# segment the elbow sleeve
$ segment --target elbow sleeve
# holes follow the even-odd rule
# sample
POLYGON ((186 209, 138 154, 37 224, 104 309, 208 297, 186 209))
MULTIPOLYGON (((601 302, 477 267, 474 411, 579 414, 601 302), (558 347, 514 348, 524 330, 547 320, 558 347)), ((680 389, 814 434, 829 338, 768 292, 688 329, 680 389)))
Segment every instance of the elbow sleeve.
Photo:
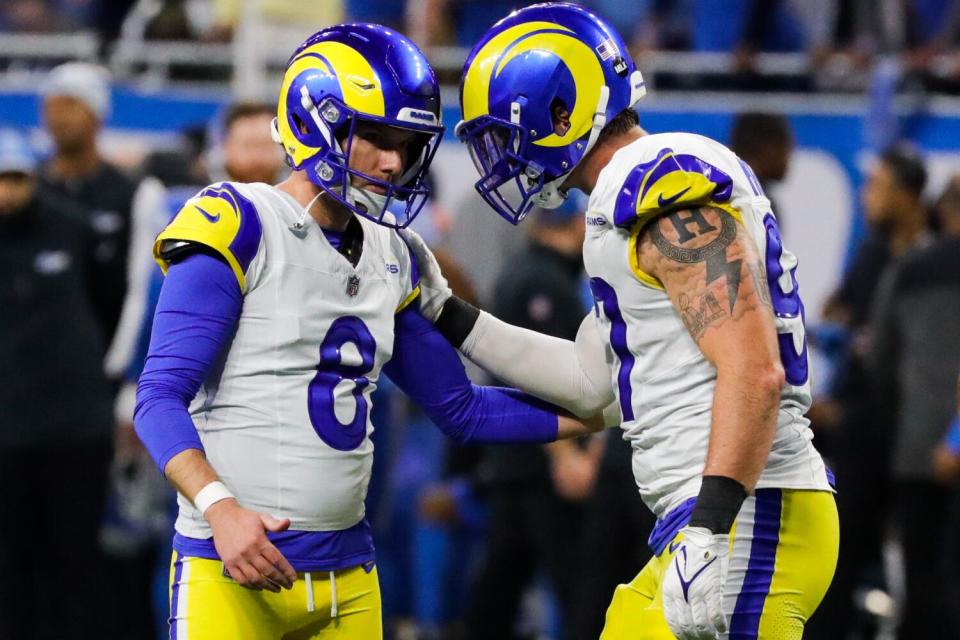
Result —
POLYGON ((202 443, 187 409, 188 400, 184 399, 183 395, 162 382, 154 381, 145 376, 141 380, 137 390, 138 401, 134 416, 134 424, 136 432, 150 455, 162 473, 170 459, 186 449, 203 449, 202 443))
POLYGON ((582 323, 575 342, 552 337, 508 324, 482 311, 472 330, 462 344, 461 350, 470 360, 496 377, 532 395, 559 406, 580 417, 599 415, 614 398, 609 369, 602 344, 593 319, 587 316, 582 323))

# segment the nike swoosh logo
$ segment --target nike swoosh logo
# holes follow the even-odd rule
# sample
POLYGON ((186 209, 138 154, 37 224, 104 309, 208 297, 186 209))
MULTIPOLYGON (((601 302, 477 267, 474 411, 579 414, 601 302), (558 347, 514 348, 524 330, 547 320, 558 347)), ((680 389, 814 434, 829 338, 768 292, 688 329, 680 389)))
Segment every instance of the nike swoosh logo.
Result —
POLYGON ((671 542, 669 545, 668 550, 669 548, 669 553, 674 553, 681 543, 679 541, 675 542, 671 542))
POLYGON ((658 196, 658 204, 661 208, 672 204, 682 196, 688 191, 689 191, 690 187, 687 187, 670 197, 665 199, 662 194, 658 196))
POLYGON ((362 82, 354 79, 350 81, 358 88, 365 91, 374 89, 376 85, 374 83, 366 82, 362 82))
POLYGON ((212 223, 216 223, 221 217, 220 212, 215 215, 211 214, 196 204, 195 207, 206 219, 212 223))
MULTIPOLYGON (((689 588, 693 581, 697 579, 711 564, 716 561, 717 557, 716 556, 704 565, 688 580, 684 580, 683 574, 681 572, 678 561, 674 563, 684 596, 685 601, 689 602, 688 593, 689 588)), ((683 555, 685 567, 687 563, 686 547, 680 551, 683 555)))

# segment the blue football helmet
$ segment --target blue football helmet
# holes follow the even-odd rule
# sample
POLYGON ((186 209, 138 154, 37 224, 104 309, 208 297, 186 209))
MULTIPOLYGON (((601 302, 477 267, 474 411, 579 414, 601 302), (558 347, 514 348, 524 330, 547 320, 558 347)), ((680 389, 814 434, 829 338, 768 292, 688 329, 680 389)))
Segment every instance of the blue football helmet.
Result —
POLYGON ((592 148, 605 124, 623 110, 634 106, 645 93, 645 85, 621 37, 606 22, 577 4, 559 2, 533 5, 516 11, 494 25, 472 49, 464 65, 460 91, 463 120, 456 126, 456 134, 468 145, 473 161, 481 176, 475 188, 491 207, 513 224, 518 224, 535 205, 548 209, 558 207, 567 196, 561 187, 566 177, 592 148), (555 131, 552 110, 559 105, 569 111, 570 127, 564 131, 555 131))
POLYGON ((425 177, 443 134, 439 90, 433 70, 420 50, 406 37, 382 26, 371 24, 344 24, 326 28, 307 39, 289 59, 280 89, 277 116, 273 122, 274 139, 282 145, 290 168, 306 172, 310 180, 329 196, 355 213, 383 225, 396 228, 406 227, 419 212, 430 193, 425 177), (401 128, 418 134, 408 148, 406 165, 402 173, 392 183, 350 168, 350 156, 357 125, 362 122, 401 128), (384 194, 352 186, 352 176, 383 189, 384 194))

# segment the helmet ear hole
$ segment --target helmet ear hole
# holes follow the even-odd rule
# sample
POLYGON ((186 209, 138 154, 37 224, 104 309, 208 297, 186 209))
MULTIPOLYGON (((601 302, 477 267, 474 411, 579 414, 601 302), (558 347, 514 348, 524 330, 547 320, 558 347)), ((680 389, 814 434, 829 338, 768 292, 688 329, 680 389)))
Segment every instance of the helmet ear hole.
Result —
POLYGON ((570 117, 570 112, 564 100, 559 97, 555 97, 551 102, 549 107, 554 133, 559 136, 565 135, 569 130, 571 126, 570 117))
POLYGON ((291 116, 296 130, 302 135, 309 135, 309 130, 306 123, 294 112, 291 116))

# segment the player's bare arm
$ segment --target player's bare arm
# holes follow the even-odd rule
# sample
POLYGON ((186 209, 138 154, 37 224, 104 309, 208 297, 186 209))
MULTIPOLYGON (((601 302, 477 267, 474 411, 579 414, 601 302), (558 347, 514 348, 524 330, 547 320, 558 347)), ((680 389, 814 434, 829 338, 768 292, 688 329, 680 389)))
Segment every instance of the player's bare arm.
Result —
MULTIPOLYGON (((242 508, 235 498, 226 498, 213 503, 202 513, 213 530, 214 543, 227 571, 239 584, 252 589, 279 592, 281 588, 291 588, 296 578, 296 573, 286 559, 266 537, 266 531, 285 531, 291 522, 287 519, 280 520, 268 514, 263 514, 242 508)), ((193 501, 201 490, 219 479, 214 469, 207 461, 203 452, 197 449, 186 449, 170 459, 164 470, 168 479, 181 494, 193 501)))
POLYGON ((691 335, 708 360, 717 368, 717 384, 713 405, 711 435, 704 475, 733 478, 748 491, 757 483, 772 444, 784 375, 780 361, 774 321, 763 265, 754 242, 736 219, 720 209, 705 206, 666 212, 642 229, 637 246, 637 257, 640 268, 661 282, 691 335))

